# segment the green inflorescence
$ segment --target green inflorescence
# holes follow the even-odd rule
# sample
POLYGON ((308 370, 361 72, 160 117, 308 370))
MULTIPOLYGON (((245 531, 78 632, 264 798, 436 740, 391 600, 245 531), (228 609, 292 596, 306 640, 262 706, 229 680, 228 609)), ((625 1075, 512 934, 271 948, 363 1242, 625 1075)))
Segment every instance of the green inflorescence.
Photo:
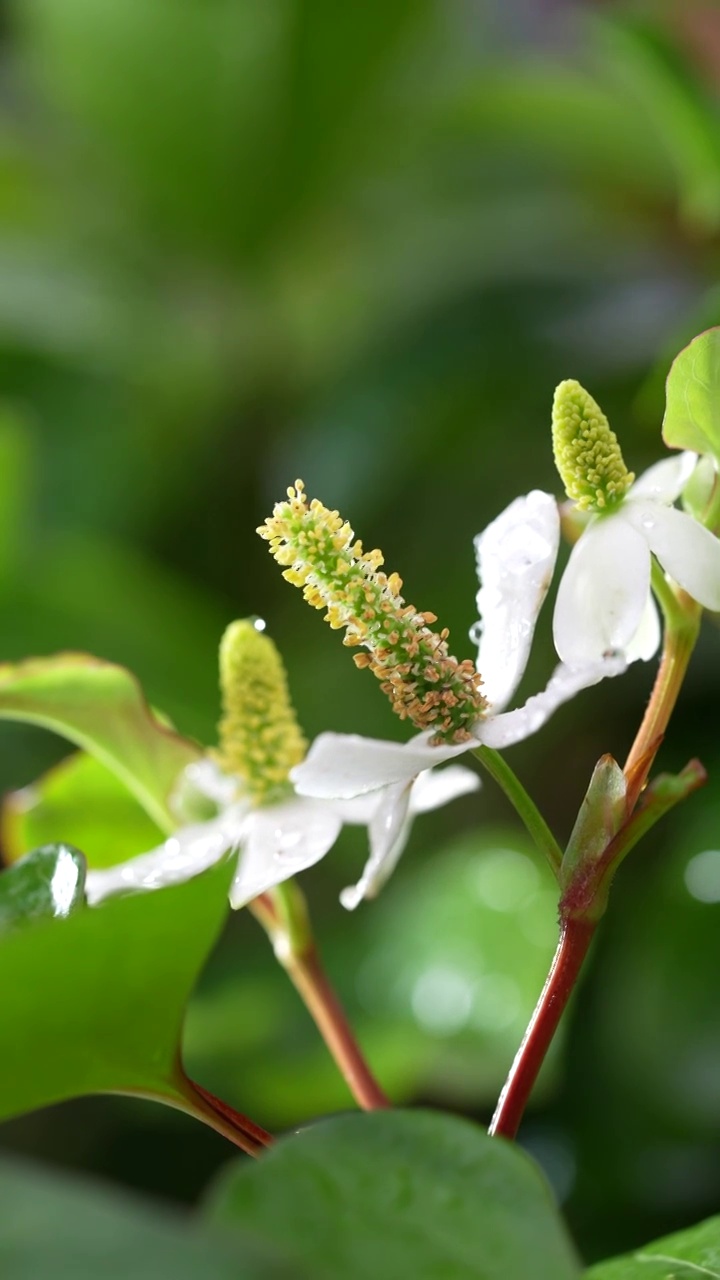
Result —
POLYGON ((430 625, 437 620, 433 613, 419 612, 401 597, 402 580, 395 572, 388 575, 379 570, 384 561, 380 550, 365 552, 349 524, 316 499, 309 503, 299 480, 258 531, 270 544, 271 553, 284 568, 284 578, 303 589, 304 597, 313 607, 326 610, 325 618, 334 629, 345 628, 344 644, 363 647, 367 652, 354 656, 357 666, 371 668, 400 718, 409 719, 419 729, 432 731, 434 743, 463 742, 471 737, 470 727, 482 716, 487 704, 480 690, 481 680, 471 660, 459 661, 448 652, 448 631, 432 632, 430 625))
POLYGON ((284 790, 291 769, 304 758, 308 746, 299 726, 290 698, 285 668, 275 644, 252 619, 234 621, 226 630, 220 643, 219 660, 223 714, 218 726, 219 744, 215 757, 223 771, 240 778, 243 791, 257 804, 268 803, 284 790))
POLYGON ((607 418, 591 395, 576 380, 565 380, 556 389, 553 403, 552 430, 555 461, 568 496, 582 510, 597 512, 608 511, 621 502, 634 479, 634 475, 627 470, 616 435, 610 428, 607 418))

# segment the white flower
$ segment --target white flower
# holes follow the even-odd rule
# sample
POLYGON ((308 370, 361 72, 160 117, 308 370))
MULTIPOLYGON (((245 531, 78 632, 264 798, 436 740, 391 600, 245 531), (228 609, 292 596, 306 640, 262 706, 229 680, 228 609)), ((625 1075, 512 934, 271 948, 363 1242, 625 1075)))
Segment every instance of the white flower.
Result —
MULTIPOLYGON (((471 740, 450 746, 430 746, 431 733, 420 734, 404 744, 333 733, 322 734, 313 744, 305 760, 290 772, 298 794, 318 799, 335 800, 375 794, 385 787, 385 809, 423 771, 482 744, 496 748, 508 746, 536 732, 559 706, 582 689, 625 670, 629 657, 618 651, 577 663, 560 663, 544 691, 513 711, 503 712, 525 671, 537 619, 551 579, 559 545, 559 514, 554 497, 537 490, 514 501, 475 541, 481 587, 476 598, 481 621, 474 634, 478 641, 478 669, 483 677, 483 690, 490 705, 488 713, 474 725, 471 740)), ((376 889, 389 870, 377 862, 365 891, 376 889)), ((345 906, 356 906, 356 897, 345 896, 345 906)))
POLYGON ((673 507, 695 468, 696 454, 684 453, 653 465, 631 488, 613 512, 593 517, 574 547, 559 587, 554 616, 554 638, 557 651, 564 662, 579 665, 599 659, 607 652, 624 652, 630 661, 635 657, 650 658, 659 646, 660 630, 650 588, 651 556, 655 555, 666 573, 703 607, 720 610, 720 541, 689 515, 673 507))
POLYGON ((344 891, 350 898, 388 875, 404 847, 414 815, 437 807, 480 786, 474 772, 457 766, 432 775, 427 771, 401 787, 389 787, 354 802, 331 802, 295 795, 274 804, 255 807, 247 800, 236 800, 237 781, 225 775, 207 759, 189 767, 185 775, 193 788, 217 803, 219 811, 216 818, 182 827, 159 847, 113 867, 89 872, 86 883, 87 900, 94 905, 110 895, 127 890, 150 890, 180 883, 202 872, 229 853, 238 854, 238 866, 230 889, 230 905, 236 909, 321 860, 334 844, 344 823, 368 826, 371 855, 358 889, 344 891))

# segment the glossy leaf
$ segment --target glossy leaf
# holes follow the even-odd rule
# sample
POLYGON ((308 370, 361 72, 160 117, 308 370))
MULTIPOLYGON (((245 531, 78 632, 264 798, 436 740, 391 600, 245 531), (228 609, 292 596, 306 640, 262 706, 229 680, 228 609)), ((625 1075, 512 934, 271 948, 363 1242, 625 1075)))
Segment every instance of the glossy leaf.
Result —
POLYGON ((89 866, 95 869, 110 866, 160 844, 164 835, 121 781, 95 758, 84 753, 74 753, 33 784, 5 797, 0 818, 3 852, 7 861, 14 862, 29 849, 58 840, 67 841, 82 849, 89 866))
POLYGON ((0 875, 0 935, 22 927, 34 920, 64 918, 85 907, 84 887, 86 866, 83 856, 76 850, 64 845, 49 845, 35 850, 0 875))
POLYGON ((720 1217, 714 1217, 699 1225, 672 1235, 648 1245, 630 1255, 602 1263, 586 1272, 586 1280, 696 1280, 700 1277, 720 1277, 720 1217))
MULTIPOLYGON (((7 930, 0 939, 0 1023, 3 1028, 3 1052, 0 1056, 0 1119, 67 1098, 95 1092, 127 1092, 161 1097, 187 1109, 184 1080, 178 1067, 178 1052, 185 1005, 225 918, 232 865, 224 863, 184 884, 167 889, 115 898, 99 907, 78 911, 70 916, 39 921, 24 929, 7 930)), ((0 875, 0 883, 19 875, 23 863, 0 875)), ((18 902, 18 913, 28 910, 28 900, 18 902)))
POLYGON ((84 654, 68 653, 0 666, 0 718, 40 725, 66 738, 88 751, 121 779, 161 828, 172 830, 174 823, 168 807, 172 790, 183 768, 199 756, 198 749, 167 726, 151 711, 134 676, 124 668, 84 654))
POLYGON ((255 1167, 232 1166, 221 1180, 208 1207, 211 1220, 228 1227, 253 1230, 272 1239, 311 1271, 314 1280, 374 1280, 387 1276, 434 1280, 572 1280, 579 1275, 573 1250, 542 1177, 527 1156, 514 1146, 488 1138, 484 1131, 461 1119, 431 1112, 390 1112, 343 1116, 323 1123, 280 1142, 255 1167))
POLYGON ((128 1195, 47 1171, 31 1165, 7 1159, 0 1161, 0 1200, 4 1208, 0 1228, 0 1273, 4 1280, 83 1280, 90 1277, 106 1280, 155 1280, 165 1276, 178 1280, 304 1280, 302 1273, 276 1260, 276 1249, 253 1240, 214 1237, 209 1230, 196 1227, 164 1207, 139 1202, 128 1195))
POLYGON ((714 327, 697 336, 673 361, 666 383, 666 408, 663 423, 663 438, 670 447, 686 449, 720 458, 720 327, 714 327))

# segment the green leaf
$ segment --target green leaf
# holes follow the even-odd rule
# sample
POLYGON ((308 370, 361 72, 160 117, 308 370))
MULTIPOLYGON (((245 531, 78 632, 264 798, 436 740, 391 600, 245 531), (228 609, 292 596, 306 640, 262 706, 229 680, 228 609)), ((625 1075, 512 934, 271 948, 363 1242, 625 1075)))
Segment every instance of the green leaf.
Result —
POLYGON ((33 784, 5 797, 0 818, 3 852, 6 860, 12 862, 21 857, 26 850, 58 840, 68 842, 83 850, 88 866, 98 868, 112 866, 162 843, 164 835, 120 780, 95 758, 84 753, 74 753, 33 784))
MULTIPOLYGON (((3 1028, 3 1051, 0 1057, 0 1119, 83 1094, 102 1092, 137 1093, 164 1099, 187 1110, 199 1111, 179 1066, 179 1045, 185 1005, 225 918, 232 866, 229 860, 183 884, 165 889, 112 898, 102 905, 59 918, 40 920, 25 928, 6 931, 0 938, 0 1024, 3 1028)), ((28 884, 28 897, 15 899, 19 918, 32 910, 36 886, 28 884)), ((20 864, 0 875, 0 884, 12 882, 24 865, 20 864)))
POLYGON ((720 460, 720 327, 713 327, 696 337, 673 361, 666 383, 666 409, 662 427, 665 443, 672 448, 689 449, 702 454, 710 454, 720 460))
POLYGON ((586 1280, 677 1280, 697 1280, 701 1277, 713 1277, 720 1280, 720 1217, 714 1217, 699 1225, 659 1240, 625 1257, 604 1262, 590 1269, 586 1274, 586 1280))
POLYGON ((2 1160, 0 1164, 0 1199, 4 1209, 0 1229, 0 1273, 4 1280, 118 1280, 158 1280, 163 1276, 179 1280, 310 1280, 276 1259, 277 1251, 254 1240, 216 1237, 161 1206, 150 1205, 120 1193, 46 1171, 18 1161, 2 1160))
POLYGON ((64 918, 85 907, 84 889, 86 866, 83 856, 76 850, 63 845, 49 845, 35 850, 0 875, 0 935, 21 927, 33 920, 42 919, 64 918))
POLYGON ((391 1112, 341 1116, 277 1143, 256 1167, 232 1166, 218 1184, 209 1206, 211 1221, 230 1227, 250 1228, 278 1243, 318 1280, 376 1280, 380 1277, 412 1277, 417 1280, 574 1280, 579 1274, 572 1248, 543 1179, 525 1153, 458 1118, 427 1112, 391 1112))
POLYGON ((66 738, 88 751, 119 777, 163 830, 171 831, 175 824, 167 804, 181 771, 199 756, 198 748, 171 730, 151 711, 134 676, 124 668, 84 654, 66 653, 56 656, 0 666, 0 718, 41 725, 66 738))

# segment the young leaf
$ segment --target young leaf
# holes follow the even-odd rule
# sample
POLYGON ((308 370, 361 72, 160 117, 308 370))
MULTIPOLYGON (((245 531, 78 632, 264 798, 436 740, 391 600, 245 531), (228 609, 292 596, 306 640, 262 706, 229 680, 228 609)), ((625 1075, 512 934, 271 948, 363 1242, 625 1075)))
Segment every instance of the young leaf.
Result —
POLYGON ((338 1117, 279 1142, 256 1166, 233 1165, 221 1179, 209 1205, 210 1220, 226 1227, 250 1229, 284 1249, 317 1280, 376 1280, 380 1277, 412 1277, 417 1280, 528 1280, 577 1280, 579 1271, 573 1250, 547 1188, 531 1161, 518 1148, 488 1137, 482 1130, 459 1118, 427 1112, 379 1112, 338 1117))
POLYGON ((702 333, 680 352, 673 362, 666 382, 666 407, 662 430, 665 443, 670 447, 691 450, 720 459, 720 327, 714 327, 702 333))
POLYGON ((81 653, 67 653, 0 666, 0 718, 42 725, 85 749, 118 776, 162 829, 170 832, 175 825, 168 806, 170 794, 183 768, 199 757, 199 749, 162 723, 150 709, 134 676, 124 668, 81 653))
POLYGON ((561 871, 565 886, 580 874, 584 880, 591 876, 597 862, 621 827, 627 816, 627 784, 623 772, 611 755, 603 755, 596 765, 570 837, 563 859, 561 871))
POLYGON ((232 865, 228 861, 183 884, 166 889, 117 897, 98 907, 26 923, 36 901, 36 884, 28 883, 26 895, 14 894, 12 887, 30 860, 0 874, 0 904, 4 904, 3 932, 0 936, 0 1023, 3 1028, 3 1051, 0 1057, 0 1119, 81 1094, 116 1091, 154 1097, 197 1112, 179 1064, 179 1043, 186 1002, 225 918, 232 865), (25 921, 25 928, 10 928, 9 905, 14 899, 16 921, 25 921))
POLYGON ((111 1280, 157 1280, 161 1277, 190 1280, 304 1280, 302 1273, 278 1260, 276 1249, 251 1239, 213 1236, 207 1229, 199 1229, 165 1207, 149 1205, 122 1193, 37 1168, 26 1162, 0 1160, 0 1200, 4 1206, 0 1231, 0 1273, 4 1280, 82 1280, 88 1276, 111 1280))
POLYGON ((163 843, 164 834, 122 782, 94 757, 82 752, 75 752, 49 771, 35 783, 5 797, 0 812, 0 826, 3 854, 7 862, 14 862, 29 849, 58 840, 69 842, 82 849, 89 867, 100 868, 114 865, 163 843))
POLYGON ((699 1225, 682 1231, 645 1246, 631 1255, 604 1262, 590 1269, 586 1274, 586 1280, 671 1280, 697 1280, 701 1277, 720 1277, 720 1217, 714 1217, 699 1225))

